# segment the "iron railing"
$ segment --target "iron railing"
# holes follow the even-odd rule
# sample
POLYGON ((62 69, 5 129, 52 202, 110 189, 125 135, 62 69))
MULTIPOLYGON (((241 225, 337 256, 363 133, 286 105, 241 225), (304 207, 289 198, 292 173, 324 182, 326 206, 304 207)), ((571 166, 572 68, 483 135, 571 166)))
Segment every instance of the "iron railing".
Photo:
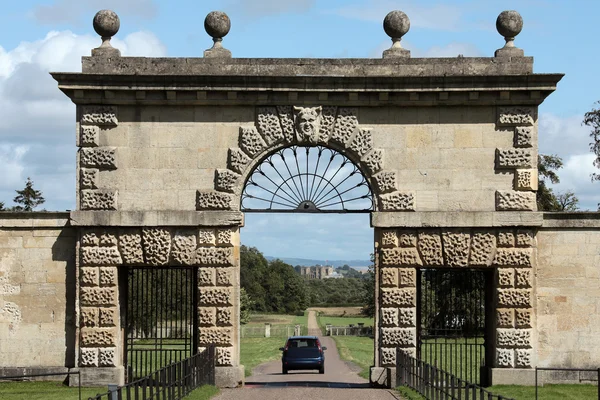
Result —
POLYGON ((396 384, 399 386, 407 386, 419 393, 427 399, 444 400, 513 400, 513 399, 492 393, 480 386, 459 378, 454 375, 411 356, 405 353, 402 349, 397 349, 396 374, 396 384))
POLYGON ((594 369, 585 369, 563 368, 549 368, 535 367, 535 399, 538 400, 538 387, 544 385, 544 383, 550 383, 555 384, 559 382, 570 383, 594 382, 597 387, 597 399, 600 400, 600 368, 594 369), (538 371, 549 371, 557 373, 561 375, 560 377, 554 377, 548 380, 548 382, 540 381, 538 377, 538 371), (591 379, 595 376, 596 379, 591 379), (582 378, 582 371, 584 375, 582 378))
POLYGON ((197 388, 203 385, 215 385, 215 346, 209 346, 204 351, 186 359, 173 363, 154 372, 140 379, 111 391, 89 398, 89 400, 159 400, 176 400, 181 399, 197 388))

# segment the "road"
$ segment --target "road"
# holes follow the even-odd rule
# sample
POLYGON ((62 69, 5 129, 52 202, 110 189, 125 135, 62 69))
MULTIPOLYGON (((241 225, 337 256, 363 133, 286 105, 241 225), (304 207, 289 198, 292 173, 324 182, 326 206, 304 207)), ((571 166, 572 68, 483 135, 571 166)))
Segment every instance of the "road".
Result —
MULTIPOLYGON (((321 399, 334 400, 351 400, 355 399, 390 400, 401 398, 392 391, 384 389, 374 389, 370 388, 368 381, 358 375, 357 371, 341 360, 334 340, 329 337, 319 337, 322 345, 326 347, 325 374, 320 374, 316 371, 290 371, 287 375, 281 374, 281 360, 265 363, 255 368, 252 376, 247 377, 245 387, 236 389, 223 389, 220 395, 214 398, 220 400, 315 400, 321 399)), ((308 318, 308 327, 309 335, 319 336, 320 332, 314 311, 309 311, 308 318)))

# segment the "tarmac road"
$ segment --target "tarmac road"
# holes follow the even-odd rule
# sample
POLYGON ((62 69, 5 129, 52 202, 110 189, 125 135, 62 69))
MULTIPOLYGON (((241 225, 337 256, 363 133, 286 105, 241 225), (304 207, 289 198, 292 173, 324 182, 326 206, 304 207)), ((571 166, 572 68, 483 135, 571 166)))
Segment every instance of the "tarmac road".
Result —
MULTIPOLYGON (((321 399, 334 400, 372 399, 377 400, 391 400, 400 398, 394 391, 383 389, 374 389, 370 388, 368 381, 360 377, 355 370, 340 358, 334 340, 329 337, 319 337, 321 344, 328 348, 325 352, 325 374, 320 374, 316 371, 290 371, 287 375, 282 374, 280 360, 263 364, 254 369, 253 375, 246 378, 246 384, 244 388, 230 389, 223 389, 220 395, 214 398, 220 400, 313 400, 321 399)), ((315 312, 309 310, 308 321, 308 327, 309 335, 320 335, 315 312)))

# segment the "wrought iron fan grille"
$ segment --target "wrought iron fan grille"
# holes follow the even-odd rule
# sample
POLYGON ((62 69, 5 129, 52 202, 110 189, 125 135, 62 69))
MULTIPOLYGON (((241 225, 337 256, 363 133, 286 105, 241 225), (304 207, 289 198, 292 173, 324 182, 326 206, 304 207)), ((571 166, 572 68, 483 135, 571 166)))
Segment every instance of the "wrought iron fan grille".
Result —
POLYGON ((344 155, 334 150, 322 146, 310 147, 292 146, 280 150, 267 157, 253 172, 245 185, 241 200, 241 210, 248 212, 330 212, 334 213, 355 212, 368 212, 373 210, 373 198, 370 186, 359 168, 344 155))

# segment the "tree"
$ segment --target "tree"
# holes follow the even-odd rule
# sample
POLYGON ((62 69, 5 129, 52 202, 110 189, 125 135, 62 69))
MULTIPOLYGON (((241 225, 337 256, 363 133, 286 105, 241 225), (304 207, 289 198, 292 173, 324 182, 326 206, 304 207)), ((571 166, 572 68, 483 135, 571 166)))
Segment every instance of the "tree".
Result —
POLYGON ((538 172, 539 176, 538 189, 536 196, 538 210, 543 211, 559 211, 559 205, 555 195, 552 190, 552 189, 547 186, 546 181, 547 180, 554 184, 559 183, 560 179, 555 171, 563 167, 562 159, 556 155, 548 155, 540 154, 538 157, 538 172))
POLYGON ((253 306, 253 302, 248 295, 245 289, 241 287, 240 292, 240 324, 247 324, 250 320, 250 311, 253 306))
POLYGON ((0 211, 5 211, 5 203, 0 201, 0 211))
POLYGON ((16 190, 17 196, 12 200, 18 205, 14 207, 15 211, 25 211, 29 212, 34 210, 33 209, 45 202, 41 192, 33 188, 33 182, 28 176, 25 187, 22 191, 16 190))
MULTIPOLYGON (((590 133, 590 136, 592 140, 589 144, 590 150, 596 157, 593 161, 593 165, 598 168, 600 168, 600 109, 592 108, 592 110, 584 114, 583 124, 591 127, 592 129, 590 133)), ((592 173, 590 177, 592 181, 600 181, 600 173, 592 173)), ((600 212, 600 203, 598 203, 598 209, 600 212)), ((600 102, 595 103, 600 105, 600 102)))
POLYGON ((576 211, 579 209, 578 204, 579 200, 572 191, 568 191, 564 193, 557 193, 556 198, 560 211, 576 211))
MULTIPOLYGON (((374 317, 375 311, 375 279, 374 264, 373 264, 368 267, 367 277, 363 281, 364 292, 363 303, 363 307, 360 313, 368 317, 374 317)), ((374 263, 374 258, 374 254, 371 254, 371 262, 374 263)))

